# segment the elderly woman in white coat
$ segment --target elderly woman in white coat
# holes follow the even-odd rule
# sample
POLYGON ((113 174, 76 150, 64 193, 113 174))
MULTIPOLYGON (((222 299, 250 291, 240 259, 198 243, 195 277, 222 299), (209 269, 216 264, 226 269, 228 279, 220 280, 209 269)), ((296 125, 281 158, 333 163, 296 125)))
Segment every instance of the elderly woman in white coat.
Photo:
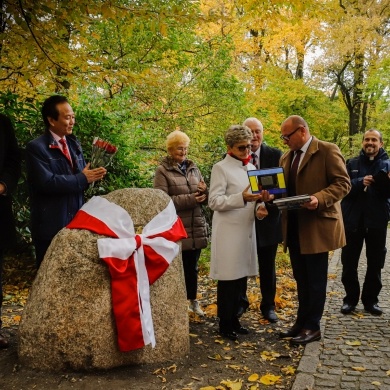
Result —
POLYGON ((233 340, 237 339, 237 333, 247 334, 249 330, 241 326, 237 314, 243 289, 246 285, 246 277, 257 275, 256 240, 254 221, 255 215, 260 218, 264 217, 264 208, 259 208, 255 211, 256 201, 266 201, 272 198, 267 191, 257 194, 251 194, 247 171, 257 169, 249 163, 252 137, 252 132, 247 126, 233 125, 226 131, 225 140, 227 147, 227 153, 224 159, 212 167, 209 196, 209 206, 214 211, 212 225, 210 277, 217 280, 217 299, 220 335, 233 340))

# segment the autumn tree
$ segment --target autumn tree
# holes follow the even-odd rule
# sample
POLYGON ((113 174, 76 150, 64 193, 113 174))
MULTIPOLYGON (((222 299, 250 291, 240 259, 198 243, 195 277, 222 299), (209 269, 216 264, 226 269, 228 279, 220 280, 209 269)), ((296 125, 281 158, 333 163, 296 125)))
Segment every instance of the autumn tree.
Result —
MULTIPOLYGON (((0 81, 1 89, 9 94, 2 100, 7 107, 19 107, 14 116, 16 123, 20 117, 21 102, 40 101, 51 93, 63 93, 69 96, 77 116, 76 133, 85 146, 97 135, 114 138, 121 145, 118 158, 123 156, 125 164, 145 176, 144 180, 127 181, 135 177, 123 169, 123 185, 152 185, 151 177, 158 160, 165 151, 164 142, 166 134, 178 127, 190 134, 194 156, 199 154, 199 163, 210 164, 221 155, 222 134, 229 124, 242 117, 244 97, 242 85, 230 70, 232 46, 228 39, 219 38, 205 39, 198 34, 199 7, 197 3, 189 0, 147 0, 139 3, 129 0, 78 2, 55 1, 5 0, 0 2, 2 19, 0 81), (12 102, 15 97, 17 105, 12 102)), ((19 138, 27 141, 37 135, 39 129, 26 123, 21 126, 17 122, 17 130, 24 128, 25 135, 19 138)))
POLYGON ((323 53, 317 62, 316 68, 330 88, 332 86, 331 100, 335 100, 339 91, 348 112, 349 118, 348 131, 350 136, 366 131, 368 124, 372 125, 377 123, 375 116, 376 104, 384 95, 388 94, 387 88, 378 80, 377 76, 389 55, 390 31, 390 3, 385 0, 372 1, 360 0, 340 0, 323 4, 326 9, 322 25, 323 33, 319 45, 323 53))
POLYGON ((338 101, 332 103, 322 89, 310 82, 309 66, 321 32, 320 28, 323 9, 319 2, 281 1, 272 2, 207 0, 202 2, 202 11, 205 17, 200 21, 202 37, 226 37, 234 43, 232 70, 238 79, 245 83, 247 102, 247 112, 261 119, 266 129, 266 141, 276 146, 283 147, 279 138, 280 124, 288 115, 297 114, 304 116, 310 123, 316 135, 339 143, 345 124, 343 120, 344 112, 338 101))
POLYGON ((7 1, 1 3, 3 27, 1 54, 0 80, 3 92, 7 90, 30 99, 38 98, 53 92, 68 94, 75 103, 81 100, 104 106, 109 112, 119 110, 121 118, 132 128, 141 123, 143 128, 151 132, 162 130, 162 135, 176 126, 188 129, 211 129, 216 126, 226 127, 241 109, 243 100, 242 87, 239 82, 229 70, 231 62, 231 43, 225 39, 203 39, 197 32, 197 21, 200 15, 197 3, 189 0, 170 0, 163 2, 156 0, 148 0, 141 3, 128 0, 86 2, 46 1, 38 2, 29 0, 7 1), (86 93, 90 99, 80 99, 86 93))

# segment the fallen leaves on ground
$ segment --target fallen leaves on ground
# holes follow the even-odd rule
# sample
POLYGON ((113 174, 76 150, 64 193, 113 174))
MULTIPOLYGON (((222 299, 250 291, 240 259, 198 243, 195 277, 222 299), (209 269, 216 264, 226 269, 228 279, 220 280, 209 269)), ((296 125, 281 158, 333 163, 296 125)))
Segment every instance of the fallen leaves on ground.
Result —
MULTIPOLYGON (((250 330, 250 335, 239 335, 239 340, 235 342, 222 338, 218 333, 218 326, 216 296, 216 282, 209 278, 207 268, 200 266, 199 278, 198 299, 206 316, 200 317, 193 313, 189 313, 190 332, 189 339, 191 349, 187 360, 167 363, 158 367, 157 363, 149 372, 152 383, 162 389, 199 390, 255 390, 269 388, 290 389, 296 370, 304 348, 292 348, 287 340, 279 340, 277 335, 280 330, 289 326, 293 323, 296 313, 296 284, 292 277, 292 273, 284 256, 279 254, 281 260, 277 268, 277 281, 276 310, 280 320, 277 324, 271 324, 261 316, 259 307, 261 299, 258 278, 248 278, 248 286, 249 310, 242 316, 241 323, 250 330)), ((25 265, 21 259, 15 262, 13 258, 5 268, 5 299, 2 318, 5 327, 17 327, 21 318, 23 309, 28 296, 28 292, 35 275, 30 265, 27 272, 23 271, 25 265), (17 263, 16 270, 12 267, 17 263)))
POLYGON ((221 381, 221 384, 225 385, 229 390, 241 390, 242 388, 242 381, 240 380, 233 381, 227 380, 223 380, 225 381, 221 381))
MULTIPOLYGON (((280 340, 277 335, 281 329, 290 326, 295 319, 296 311, 296 284, 292 277, 291 269, 279 267, 277 272, 278 282, 277 287, 276 308, 280 321, 276 324, 271 324, 260 315, 260 303, 259 278, 249 278, 247 294, 249 302, 249 310, 242 316, 241 323, 250 330, 250 335, 239 335, 239 340, 235 342, 222 338, 218 333, 218 325, 216 299, 216 282, 209 278, 207 270, 201 269, 199 276, 198 299, 205 314, 204 318, 197 318, 190 315, 190 323, 192 344, 204 351, 210 364, 204 365, 210 374, 208 380, 210 386, 200 386, 200 390, 225 390, 236 389, 255 390, 270 387, 281 389, 289 389, 293 380, 302 353, 304 348, 291 348, 288 341, 280 340), (196 345, 196 338, 204 343, 196 345)), ((192 390, 198 389, 191 386, 192 390)), ((191 354, 196 351, 191 350, 191 354)))
POLYGON ((266 385, 272 385, 274 384, 280 380, 281 376, 277 376, 272 374, 268 374, 263 376, 260 378, 260 383, 262 383, 266 385))
POLYGON ((261 358, 264 360, 274 360, 281 355, 277 352, 271 351, 263 351, 261 354, 261 358))

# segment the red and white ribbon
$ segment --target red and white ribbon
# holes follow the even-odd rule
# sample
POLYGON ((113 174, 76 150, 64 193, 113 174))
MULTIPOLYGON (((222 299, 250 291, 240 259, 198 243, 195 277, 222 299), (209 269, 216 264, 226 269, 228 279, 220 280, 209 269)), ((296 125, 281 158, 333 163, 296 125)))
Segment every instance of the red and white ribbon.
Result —
POLYGON ((142 234, 135 234, 133 222, 130 215, 122 207, 110 202, 104 198, 95 196, 82 207, 67 227, 71 228, 86 229, 99 234, 114 237, 98 239, 98 249, 100 258, 107 263, 111 276, 112 299, 118 334, 118 343, 120 351, 128 351, 140 348, 149 344, 155 345, 155 338, 150 303, 149 285, 154 283, 166 270, 179 251, 179 245, 175 242, 187 236, 183 224, 177 215, 172 199, 165 209, 152 219, 143 229, 142 234))

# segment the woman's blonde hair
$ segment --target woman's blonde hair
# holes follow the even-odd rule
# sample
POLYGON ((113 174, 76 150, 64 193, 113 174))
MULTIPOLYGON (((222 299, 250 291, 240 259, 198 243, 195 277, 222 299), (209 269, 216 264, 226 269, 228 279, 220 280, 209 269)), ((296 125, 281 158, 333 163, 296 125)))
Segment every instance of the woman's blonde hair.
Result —
POLYGON ((189 145, 190 141, 190 138, 183 132, 179 130, 175 130, 168 135, 166 141, 166 145, 167 151, 174 148, 180 144, 184 144, 189 145))

